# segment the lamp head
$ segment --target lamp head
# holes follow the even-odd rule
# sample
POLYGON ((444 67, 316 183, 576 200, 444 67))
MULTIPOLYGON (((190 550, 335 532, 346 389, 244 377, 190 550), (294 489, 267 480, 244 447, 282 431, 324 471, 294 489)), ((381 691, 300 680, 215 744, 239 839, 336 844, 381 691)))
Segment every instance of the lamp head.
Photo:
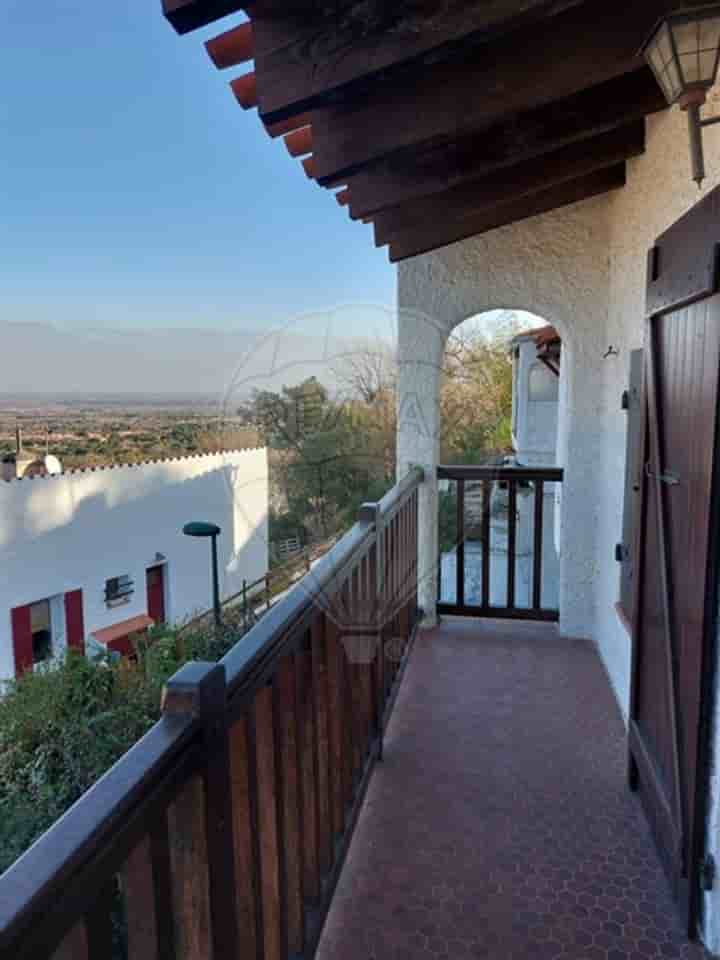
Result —
POLYGON ((221 528, 215 524, 201 521, 195 521, 184 524, 182 533, 187 536, 200 538, 216 536, 221 533, 221 528))

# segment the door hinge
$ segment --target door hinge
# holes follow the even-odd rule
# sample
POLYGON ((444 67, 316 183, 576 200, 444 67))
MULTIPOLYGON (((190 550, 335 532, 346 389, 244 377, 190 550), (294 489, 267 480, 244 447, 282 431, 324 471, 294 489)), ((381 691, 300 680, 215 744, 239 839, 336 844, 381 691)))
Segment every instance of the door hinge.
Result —
POLYGON ((629 552, 627 548, 624 543, 617 543, 615 547, 615 559, 618 563, 622 563, 626 561, 629 556, 629 552))
POLYGON ((648 479, 656 479, 667 485, 680 485, 680 478, 669 472, 659 474, 652 471, 650 464, 649 462, 645 464, 645 474, 648 479))
POLYGON ((621 398, 621 409, 625 411, 629 410, 630 404, 630 394, 628 390, 623 390, 621 398))
POLYGON ((701 862, 699 872, 700 884, 702 891, 710 891, 714 888, 715 872, 716 868, 714 858, 711 854, 707 854, 701 862))

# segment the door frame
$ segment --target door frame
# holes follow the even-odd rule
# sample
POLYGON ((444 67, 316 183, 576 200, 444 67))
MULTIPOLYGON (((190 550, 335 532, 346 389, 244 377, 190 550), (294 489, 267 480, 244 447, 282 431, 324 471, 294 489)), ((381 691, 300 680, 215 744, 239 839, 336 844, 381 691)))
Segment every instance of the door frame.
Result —
MULTIPOLYGON (((658 238, 648 254, 646 316, 644 330, 644 355, 640 436, 643 466, 647 461, 652 444, 649 434, 647 366, 652 357, 651 325, 653 318, 707 298, 720 292, 720 190, 719 186, 700 201, 658 238)), ((678 900, 689 937, 696 940, 700 935, 703 918, 703 864, 707 846, 707 824, 711 800, 710 782, 713 720, 716 711, 717 641, 720 564, 720 410, 716 413, 709 507, 709 529, 706 562, 707 575, 703 603, 703 625, 701 637, 701 665, 699 715, 695 757, 695 788, 693 796, 687 798, 693 808, 692 833, 688 838, 689 857, 678 900)), ((646 486, 644 481, 641 486, 633 551, 636 576, 633 598, 630 690, 628 724, 629 733, 635 716, 638 673, 638 637, 644 568, 644 534, 648 520, 646 486)), ((628 736, 628 784, 633 791, 638 787, 638 771, 628 736)), ((720 398, 719 387, 716 404, 720 398)))
POLYGON ((170 619, 169 606, 169 586, 168 569, 169 563, 167 559, 156 560, 146 565, 145 570, 146 607, 148 607, 147 600, 148 589, 147 580, 149 571, 158 567, 162 569, 163 587, 163 605, 164 609, 165 623, 168 623, 170 619))

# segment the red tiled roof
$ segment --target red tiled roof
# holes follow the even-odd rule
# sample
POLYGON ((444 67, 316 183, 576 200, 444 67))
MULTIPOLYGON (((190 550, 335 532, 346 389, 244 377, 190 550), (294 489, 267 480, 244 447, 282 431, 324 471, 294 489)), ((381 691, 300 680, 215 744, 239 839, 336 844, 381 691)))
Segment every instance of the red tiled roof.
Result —
POLYGON ((113 642, 125 637, 131 633, 142 631, 154 625, 154 620, 147 615, 139 615, 119 622, 109 627, 98 630, 92 632, 92 636, 100 643, 106 646, 110 646, 113 642))
POLYGON ((517 339, 524 337, 533 336, 537 347, 541 347, 555 342, 559 342, 561 338, 555 327, 547 323, 545 326, 527 329, 522 331, 515 335, 513 339, 517 339))

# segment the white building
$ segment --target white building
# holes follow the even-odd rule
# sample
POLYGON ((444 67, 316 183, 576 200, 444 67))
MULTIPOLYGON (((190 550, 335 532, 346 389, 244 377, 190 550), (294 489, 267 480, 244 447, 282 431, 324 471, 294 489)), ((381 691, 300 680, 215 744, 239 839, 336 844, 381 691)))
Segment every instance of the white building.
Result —
POLYGON ((211 521, 223 530, 218 539, 221 596, 227 596, 240 590, 243 579, 256 580, 268 570, 268 478, 266 449, 255 449, 165 460, 138 465, 71 471, 60 475, 18 479, 0 484, 0 680, 11 678, 39 661, 61 653, 68 644, 82 650, 98 644, 120 652, 131 650, 132 636, 156 622, 176 622, 212 606, 210 543, 183 536, 181 527, 190 520, 211 521))

